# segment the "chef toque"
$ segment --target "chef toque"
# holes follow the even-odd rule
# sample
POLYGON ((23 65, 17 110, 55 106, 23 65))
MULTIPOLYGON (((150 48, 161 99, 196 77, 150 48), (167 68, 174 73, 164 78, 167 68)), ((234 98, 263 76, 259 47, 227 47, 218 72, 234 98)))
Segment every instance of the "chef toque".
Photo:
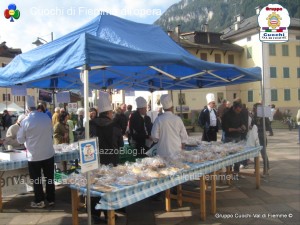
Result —
POLYGON ((168 94, 164 94, 162 95, 161 96, 160 101, 163 107, 163 109, 168 109, 172 107, 173 105, 173 103, 170 95, 168 94))
POLYGON ((109 94, 109 93, 101 91, 100 90, 98 104, 99 113, 110 111, 113 109, 110 101, 109 94))
POLYGON ((206 96, 207 104, 208 104, 215 101, 215 97, 213 93, 208 93, 206 96))
POLYGON ((147 107, 147 101, 144 99, 146 98, 144 98, 140 96, 141 97, 139 97, 135 99, 137 106, 137 108, 143 108, 147 107))
POLYGON ((26 117, 26 115, 25 114, 22 114, 18 116, 17 122, 21 123, 23 119, 24 120, 26 117))
POLYGON ((31 110, 35 110, 36 108, 35 102, 34 100, 34 96, 27 95, 26 100, 26 109, 31 110))

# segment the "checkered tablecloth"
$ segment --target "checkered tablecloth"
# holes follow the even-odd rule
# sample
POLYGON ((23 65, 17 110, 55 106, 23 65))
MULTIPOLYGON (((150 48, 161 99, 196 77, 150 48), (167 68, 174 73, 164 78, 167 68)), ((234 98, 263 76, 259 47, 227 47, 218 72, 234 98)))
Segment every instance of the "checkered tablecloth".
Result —
MULTIPOLYGON (((25 160, 11 161, 0 161, 0 171, 16 170, 17 169, 24 168, 28 167, 28 161, 26 158, 25 160)), ((56 163, 63 161, 67 161, 77 159, 79 159, 79 150, 72 150, 72 151, 57 153, 55 154, 54 159, 56 163)))
MULTIPOLYGON (((170 188, 194 179, 201 176, 211 173, 225 167, 244 160, 258 156, 258 155, 262 147, 257 147, 253 148, 246 148, 239 152, 217 160, 194 164, 189 162, 190 169, 185 170, 180 172, 173 176, 168 176, 163 178, 155 179, 149 180, 151 181, 140 182, 137 184, 129 186, 116 186, 116 190, 111 192, 105 193, 94 191, 90 191, 91 196, 101 196, 100 204, 95 207, 98 209, 115 210, 129 205, 144 199, 162 191, 164 191, 170 188)), ((86 188, 79 188, 73 185, 69 187, 79 190, 82 193, 86 194, 87 191, 86 188)))

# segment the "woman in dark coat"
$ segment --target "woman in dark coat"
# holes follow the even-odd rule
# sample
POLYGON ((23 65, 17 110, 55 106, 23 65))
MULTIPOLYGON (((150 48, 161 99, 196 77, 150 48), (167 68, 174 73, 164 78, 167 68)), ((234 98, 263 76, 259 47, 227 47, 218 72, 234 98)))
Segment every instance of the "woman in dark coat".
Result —
POLYGON ((122 132, 117 125, 113 122, 112 118, 113 116, 113 112, 111 111, 106 111, 100 113, 99 117, 92 120, 91 119, 91 124, 95 125, 96 129, 96 135, 98 138, 99 145, 100 161, 101 164, 113 164, 115 167, 118 163, 119 156, 118 154, 120 147, 123 147, 124 145, 123 139, 122 132))
MULTIPOLYGON (((109 98, 108 93, 102 92, 101 91, 99 101, 99 117, 93 118, 95 119, 90 120, 90 124, 96 128, 96 135, 98 138, 100 163, 105 165, 110 164, 117 165, 119 161, 119 153, 120 147, 124 146, 122 131, 113 121, 113 113, 111 104, 109 98)), ((100 216, 102 211, 104 212, 105 220, 104 222, 107 222, 107 210, 96 210, 94 206, 99 203, 100 199, 99 197, 91 197, 91 213, 95 224, 101 221, 100 216)))

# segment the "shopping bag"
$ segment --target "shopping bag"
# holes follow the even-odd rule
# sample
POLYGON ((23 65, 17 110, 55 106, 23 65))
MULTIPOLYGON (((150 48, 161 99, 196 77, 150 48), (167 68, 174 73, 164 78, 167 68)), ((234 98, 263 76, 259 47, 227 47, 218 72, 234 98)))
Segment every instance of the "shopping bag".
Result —
POLYGON ((258 129, 256 125, 253 125, 252 129, 248 131, 246 139, 246 147, 255 147, 260 145, 259 142, 258 133, 258 129))

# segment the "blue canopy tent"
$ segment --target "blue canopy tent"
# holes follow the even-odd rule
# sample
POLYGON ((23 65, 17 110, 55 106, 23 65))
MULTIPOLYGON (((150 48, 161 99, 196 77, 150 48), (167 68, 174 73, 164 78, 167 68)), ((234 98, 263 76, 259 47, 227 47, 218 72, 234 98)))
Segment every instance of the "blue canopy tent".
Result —
POLYGON ((15 59, 4 68, 0 68, 0 86, 9 86, 27 83, 28 87, 53 88, 75 88, 82 85, 80 78, 80 72, 84 65, 89 72, 89 84, 95 87, 105 88, 125 89, 129 88, 137 90, 185 89, 211 87, 236 84, 261 80, 260 68, 243 69, 232 65, 207 62, 199 59, 189 53, 174 42, 159 26, 136 23, 110 15, 100 15, 86 25, 58 39, 15 57, 15 59), (58 82, 51 82, 50 78, 54 79, 55 76, 58 82))
POLYGON ((159 26, 137 23, 109 15, 100 15, 80 28, 60 38, 25 53, 18 55, 5 67, 0 69, 0 86, 6 87, 25 84, 29 87, 74 89, 81 87, 84 83, 85 109, 87 115, 88 109, 88 88, 102 89, 106 88, 121 89, 148 90, 152 91, 161 90, 204 88, 258 81, 262 80, 260 68, 240 68, 234 65, 214 63, 200 60, 176 44, 159 26))
POLYGON ((0 69, 0 86, 6 87, 25 84, 29 87, 46 88, 61 88, 70 89, 79 88, 84 83, 85 109, 88 113, 88 83, 92 88, 101 89, 105 88, 122 89, 147 90, 153 91, 160 90, 203 88, 257 81, 261 81, 261 73, 260 68, 240 68, 234 65, 214 63, 200 60, 176 44, 159 26, 137 23, 119 18, 111 15, 100 15, 80 28, 60 38, 25 53, 18 55, 5 67, 0 69))

